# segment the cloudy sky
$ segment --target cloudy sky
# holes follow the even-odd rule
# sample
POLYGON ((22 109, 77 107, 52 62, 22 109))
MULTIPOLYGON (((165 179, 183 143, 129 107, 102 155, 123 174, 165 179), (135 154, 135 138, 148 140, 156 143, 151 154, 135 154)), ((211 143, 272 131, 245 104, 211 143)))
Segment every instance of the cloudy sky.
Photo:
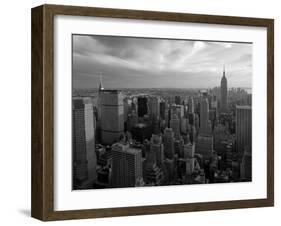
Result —
POLYGON ((226 75, 229 87, 251 87, 252 77, 252 45, 244 43, 209 42, 205 41, 174 40, 141 38, 119 37, 102 36, 73 35, 73 88, 98 88, 100 75, 102 75, 103 84, 105 88, 115 89, 124 88, 208 88, 219 86, 224 64, 226 69, 226 75))

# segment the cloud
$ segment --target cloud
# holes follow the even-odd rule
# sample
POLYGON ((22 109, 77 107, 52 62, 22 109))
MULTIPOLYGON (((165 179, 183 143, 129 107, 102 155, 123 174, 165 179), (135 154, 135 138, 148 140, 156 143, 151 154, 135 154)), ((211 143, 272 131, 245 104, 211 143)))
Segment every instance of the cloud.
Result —
POLYGON ((229 77, 229 86, 243 86, 251 84, 252 56, 252 44, 197 41, 160 39, 104 36, 73 35, 73 76, 74 88, 98 88, 99 74, 103 74, 103 83, 106 88, 126 88, 165 87, 194 88, 198 87, 203 88, 219 85, 223 66, 225 63, 227 71, 227 77, 229 77), (240 74, 244 75, 242 81, 240 74))

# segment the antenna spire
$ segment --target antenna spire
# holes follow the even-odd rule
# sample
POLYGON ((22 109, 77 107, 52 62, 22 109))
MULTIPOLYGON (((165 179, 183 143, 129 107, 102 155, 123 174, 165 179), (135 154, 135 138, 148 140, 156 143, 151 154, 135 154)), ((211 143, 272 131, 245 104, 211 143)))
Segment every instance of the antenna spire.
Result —
POLYGON ((104 90, 104 88, 102 82, 102 74, 100 72, 100 76, 98 77, 100 77, 99 90, 99 91, 104 90))

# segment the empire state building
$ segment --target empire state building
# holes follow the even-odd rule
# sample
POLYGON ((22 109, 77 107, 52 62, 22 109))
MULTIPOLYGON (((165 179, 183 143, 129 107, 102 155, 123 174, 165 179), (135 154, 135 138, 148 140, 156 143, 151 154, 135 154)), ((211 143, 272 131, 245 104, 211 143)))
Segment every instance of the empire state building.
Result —
POLYGON ((227 80, 225 76, 225 68, 224 66, 223 72, 223 76, 221 80, 221 90, 220 88, 221 96, 221 104, 220 108, 222 113, 226 113, 227 111, 227 80))

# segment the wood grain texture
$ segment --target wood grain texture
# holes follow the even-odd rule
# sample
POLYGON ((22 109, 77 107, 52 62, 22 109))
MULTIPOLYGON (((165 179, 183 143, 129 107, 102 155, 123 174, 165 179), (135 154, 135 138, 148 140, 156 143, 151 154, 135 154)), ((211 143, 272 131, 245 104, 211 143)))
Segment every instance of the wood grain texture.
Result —
POLYGON ((31 215, 36 218, 43 219, 43 210, 44 206, 43 195, 44 191, 43 190, 43 165, 44 161, 43 150, 43 107, 43 5, 32 10, 32 26, 31 30, 32 34, 32 42, 31 46, 32 56, 32 89, 31 93, 32 111, 32 120, 31 124, 32 132, 32 146, 31 164, 32 162, 31 170, 32 174, 31 181, 31 215))
POLYGON ((53 5, 44 5, 32 9, 32 117, 32 216, 41 220, 58 220, 92 218, 135 215, 168 213, 210 210, 242 208, 273 206, 274 202, 274 21, 270 19, 204 15, 130 10, 53 5), (267 120, 267 199, 261 199, 233 201, 179 204, 131 207, 61 211, 54 211, 54 184, 53 133, 54 121, 53 117, 54 105, 53 101, 54 93, 53 67, 54 35, 54 15, 64 15, 87 16, 150 20, 187 22, 249 26, 267 27, 267 120))

